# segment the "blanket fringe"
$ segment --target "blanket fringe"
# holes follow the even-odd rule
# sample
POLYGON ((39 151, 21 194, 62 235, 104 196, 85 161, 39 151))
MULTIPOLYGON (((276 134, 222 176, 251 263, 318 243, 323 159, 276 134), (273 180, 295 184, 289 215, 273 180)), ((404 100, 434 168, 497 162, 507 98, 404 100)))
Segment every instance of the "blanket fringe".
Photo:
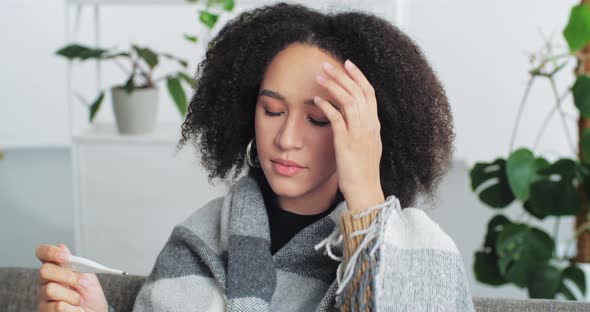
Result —
POLYGON ((403 217, 401 213, 401 205, 398 198, 391 194, 384 203, 378 204, 360 213, 353 215, 353 218, 359 219, 378 209, 381 210, 366 229, 357 230, 350 234, 350 238, 361 235, 365 236, 353 254, 351 255, 346 263, 343 262, 343 257, 334 255, 332 248, 338 246, 342 246, 343 237, 338 226, 336 226, 333 232, 326 238, 314 246, 317 251, 324 247, 324 254, 337 261, 342 262, 338 265, 336 277, 338 288, 336 292, 336 307, 340 307, 342 304, 339 294, 343 292, 348 293, 351 279, 359 273, 362 262, 368 261, 371 264, 368 269, 363 272, 358 285, 351 297, 351 311, 355 311, 357 306, 361 312, 366 308, 371 308, 373 304, 374 300, 369 300, 367 307, 363 299, 367 289, 372 287, 373 278, 376 274, 376 266, 378 262, 378 254, 376 252, 382 243, 383 237, 382 232, 389 215, 394 211, 399 213, 403 217))

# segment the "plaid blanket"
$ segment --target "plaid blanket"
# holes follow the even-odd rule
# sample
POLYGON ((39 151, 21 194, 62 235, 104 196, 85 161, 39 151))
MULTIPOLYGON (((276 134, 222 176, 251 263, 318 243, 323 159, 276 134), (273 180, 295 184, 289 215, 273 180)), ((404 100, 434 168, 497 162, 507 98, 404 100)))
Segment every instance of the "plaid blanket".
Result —
MULTIPOLYGON (((363 241, 350 261, 342 262, 342 239, 340 218, 347 210, 346 202, 342 200, 330 214, 303 229, 273 256, 270 251, 270 233, 267 215, 259 185, 253 177, 245 175, 223 196, 213 199, 182 222, 174 227, 170 236, 157 258, 154 266, 137 296, 133 311, 339 311, 345 296, 364 294, 367 287, 373 289, 369 307, 378 311, 474 311, 461 257, 453 241, 421 210, 414 208, 400 209, 399 202, 392 194, 380 207, 380 212, 369 228, 349 235, 364 235, 363 241), (373 264, 353 290, 349 291, 351 277, 359 272, 357 264, 367 260, 373 264)), ((364 311, 366 307, 351 306, 352 310, 364 311)))

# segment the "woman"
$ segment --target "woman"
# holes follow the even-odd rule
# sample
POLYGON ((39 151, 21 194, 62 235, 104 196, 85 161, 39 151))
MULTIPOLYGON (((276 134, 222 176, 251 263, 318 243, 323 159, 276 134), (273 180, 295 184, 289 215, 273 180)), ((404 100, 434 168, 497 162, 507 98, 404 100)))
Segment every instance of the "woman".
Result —
MULTIPOLYGON (((200 149, 203 165, 209 172, 209 179, 220 178, 230 182, 230 192, 207 203, 173 230, 135 302, 134 311, 354 311, 377 310, 416 311, 474 311, 460 254, 452 240, 422 211, 411 207, 420 193, 431 198, 452 157, 452 117, 444 89, 414 42, 390 23, 371 14, 352 12, 326 15, 302 6, 281 3, 245 12, 229 22, 211 42, 207 54, 197 70, 198 85, 189 106, 179 147, 191 142, 200 149), (246 162, 248 174, 239 177, 246 162)), ((41 245, 36 254, 45 264, 41 267, 40 310, 53 312, 58 306, 87 311, 114 310, 105 299, 95 274, 64 271, 55 256, 60 249, 69 254, 66 246, 41 245), (81 287, 79 281, 87 281, 89 286, 81 287)))

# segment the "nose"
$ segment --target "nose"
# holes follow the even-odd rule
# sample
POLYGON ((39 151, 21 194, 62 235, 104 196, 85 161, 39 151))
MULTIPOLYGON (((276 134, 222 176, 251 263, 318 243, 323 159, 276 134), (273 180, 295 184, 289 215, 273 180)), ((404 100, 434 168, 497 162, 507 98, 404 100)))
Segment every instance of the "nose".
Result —
POLYGON ((277 135, 275 143, 283 150, 300 149, 302 148, 303 134, 301 130, 302 126, 298 124, 297 118, 293 113, 287 117, 281 128, 281 129, 277 135))

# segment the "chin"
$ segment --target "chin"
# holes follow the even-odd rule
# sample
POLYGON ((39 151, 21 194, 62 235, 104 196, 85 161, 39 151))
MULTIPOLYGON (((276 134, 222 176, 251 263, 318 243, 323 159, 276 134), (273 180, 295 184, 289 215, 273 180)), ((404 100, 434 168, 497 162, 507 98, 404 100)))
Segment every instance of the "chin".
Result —
POLYGON ((282 197, 292 198, 297 197, 305 193, 301 183, 291 178, 285 178, 278 176, 280 177, 271 177, 267 179, 274 193, 282 197))
POLYGON ((274 172, 272 168, 267 169, 263 168, 263 171, 268 182, 270 186, 274 193, 282 197, 294 198, 304 194, 306 190, 302 181, 303 176, 299 177, 286 177, 279 175, 274 172))

